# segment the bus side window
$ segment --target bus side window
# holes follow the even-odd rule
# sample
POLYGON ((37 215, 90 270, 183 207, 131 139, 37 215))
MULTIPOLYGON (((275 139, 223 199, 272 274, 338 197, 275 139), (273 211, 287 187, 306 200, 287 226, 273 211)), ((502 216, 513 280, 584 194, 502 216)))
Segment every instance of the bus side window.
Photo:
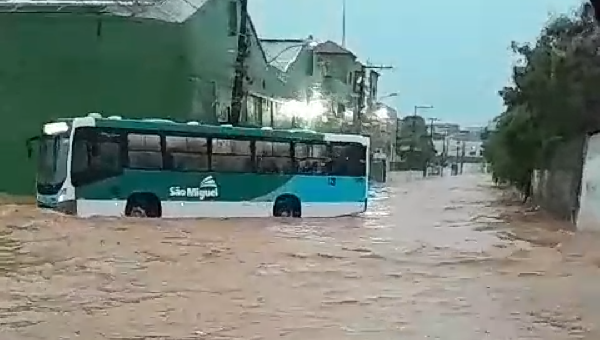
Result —
POLYGON ((314 175, 321 175, 329 173, 329 160, 327 148, 326 144, 317 144, 295 143, 295 158, 298 165, 297 172, 301 174, 314 175))
POLYGON ((332 174, 336 176, 344 176, 361 177, 366 175, 366 147, 359 144, 334 143, 332 146, 332 174))
POLYGON ((284 174, 288 174, 293 172, 291 153, 291 143, 263 141, 256 141, 256 145, 255 150, 256 154, 257 168, 257 173, 284 174))
POLYGON ((252 161, 251 142, 247 141, 226 139, 221 139, 212 138, 211 171, 230 172, 252 172, 252 161))
POLYGON ((90 165, 90 157, 88 157, 89 153, 89 145, 87 141, 83 140, 79 140, 75 139, 72 149, 72 160, 71 169, 72 173, 80 173, 86 170, 90 165))
POLYGON ((150 134, 140 134, 130 133, 128 136, 128 151, 129 167, 133 169, 152 170, 157 170, 162 169, 163 164, 160 139, 160 135, 150 134))
POLYGON ((73 147, 71 171, 73 185, 78 186, 90 183, 110 177, 120 173, 122 170, 122 164, 120 155, 121 145, 120 134, 105 132, 92 128, 78 128, 75 132, 73 147))
POLYGON ((203 137, 188 137, 166 136, 166 153, 170 158, 171 168, 176 171, 195 171, 199 172, 208 171, 208 146, 207 139, 203 137))

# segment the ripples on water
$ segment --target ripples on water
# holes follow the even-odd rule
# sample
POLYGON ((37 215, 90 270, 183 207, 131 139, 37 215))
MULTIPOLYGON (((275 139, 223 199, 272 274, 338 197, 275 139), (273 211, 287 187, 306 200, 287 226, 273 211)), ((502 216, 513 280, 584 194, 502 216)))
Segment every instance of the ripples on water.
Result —
MULTIPOLYGON (((527 226, 504 223, 499 209, 492 204, 496 194, 479 176, 422 179, 394 177, 389 187, 374 187, 370 209, 364 216, 351 218, 290 220, 231 220, 156 221, 101 219, 76 219, 23 207, 6 206, 0 210, 4 227, 0 232, 0 283, 5 289, 0 292, 0 335, 4 339, 227 339, 425 339, 479 340, 484 339, 600 339, 591 326, 600 319, 597 290, 592 283, 599 279, 594 262, 581 251, 583 239, 559 229, 548 230, 530 221, 527 226)), ((585 237, 587 249, 594 249, 594 237, 585 237)))

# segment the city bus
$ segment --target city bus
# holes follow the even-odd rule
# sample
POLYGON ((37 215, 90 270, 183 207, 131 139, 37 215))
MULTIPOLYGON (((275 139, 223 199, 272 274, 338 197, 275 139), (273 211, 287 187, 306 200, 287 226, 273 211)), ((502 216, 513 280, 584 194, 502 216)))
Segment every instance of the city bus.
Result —
POLYGON ((322 133, 301 129, 285 129, 237 127, 229 125, 205 125, 194 122, 182 123, 157 119, 124 119, 117 116, 103 117, 97 113, 83 117, 62 119, 45 124, 40 135, 26 141, 29 158, 37 157, 36 196, 38 206, 82 217, 101 216, 126 216, 160 218, 297 217, 335 217, 359 214, 367 209, 370 140, 366 136, 322 133))

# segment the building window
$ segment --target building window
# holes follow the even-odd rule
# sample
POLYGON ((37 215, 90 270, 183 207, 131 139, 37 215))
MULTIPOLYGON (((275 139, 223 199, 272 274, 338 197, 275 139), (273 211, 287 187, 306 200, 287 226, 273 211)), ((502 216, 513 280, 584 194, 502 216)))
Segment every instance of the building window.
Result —
POLYGON ((344 118, 344 115, 346 111, 346 107, 343 103, 339 103, 338 102, 337 107, 336 117, 340 118, 344 118))
POLYGON ((314 53, 313 51, 309 51, 308 59, 307 64, 307 75, 309 76, 313 76, 314 74, 314 66, 315 62, 314 53))
POLYGON ((352 86, 353 84, 353 92, 355 93, 359 93, 361 90, 362 81, 364 81, 364 80, 362 76, 362 72, 360 71, 355 71, 354 74, 353 81, 352 86))
POLYGON ((254 97, 249 95, 246 97, 245 106, 245 114, 243 118, 243 122, 249 123, 251 122, 254 116, 254 97))
POLYGON ((262 103, 263 99, 259 97, 252 96, 248 96, 247 102, 247 106, 246 123, 253 125, 260 125, 262 116, 262 103))
POLYGON ((261 126, 271 126, 271 119, 273 102, 269 100, 263 100, 262 103, 262 113, 261 126))
POLYGON ((377 96, 377 87, 378 83, 379 75, 377 72, 373 71, 372 70, 370 74, 370 78, 371 96, 372 98, 376 98, 377 96))
POLYGON ((255 97, 254 102, 255 109, 254 111, 255 115, 253 123, 259 126, 262 126, 262 122, 263 112, 264 106, 263 105, 265 101, 267 100, 259 97, 255 97))
POLYGON ((230 1, 229 4, 228 10, 229 14, 228 25, 228 30, 229 36, 236 36, 238 33, 238 2, 236 1, 230 1))

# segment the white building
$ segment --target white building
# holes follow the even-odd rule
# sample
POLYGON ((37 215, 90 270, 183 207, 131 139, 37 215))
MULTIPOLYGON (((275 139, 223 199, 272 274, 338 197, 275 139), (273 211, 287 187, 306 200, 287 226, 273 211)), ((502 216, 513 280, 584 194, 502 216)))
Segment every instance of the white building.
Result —
POLYGON ((446 137, 446 138, 438 140, 433 141, 434 148, 436 149, 438 155, 442 154, 443 150, 446 150, 448 156, 451 157, 462 156, 464 148, 464 157, 474 157, 479 158, 483 157, 483 145, 482 141, 467 141, 460 139, 452 137, 446 137))

